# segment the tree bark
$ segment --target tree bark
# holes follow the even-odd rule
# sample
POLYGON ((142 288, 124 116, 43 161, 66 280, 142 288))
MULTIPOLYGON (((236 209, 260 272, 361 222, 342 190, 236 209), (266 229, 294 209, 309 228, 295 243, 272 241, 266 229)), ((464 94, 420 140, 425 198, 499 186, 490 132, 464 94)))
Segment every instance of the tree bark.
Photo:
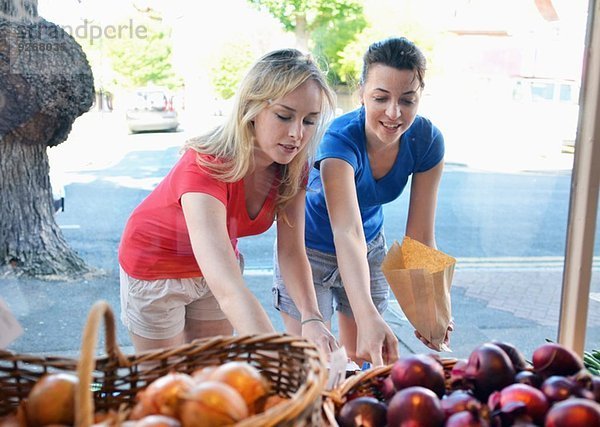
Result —
POLYGON ((89 110, 94 98, 92 71, 80 45, 61 28, 37 16, 37 0, 0 0, 0 274, 15 273, 48 280, 72 279, 100 271, 88 266, 67 244, 55 220, 46 147, 58 145, 66 140, 75 118, 89 110))
POLYGON ((296 28, 295 33, 297 48, 303 52, 309 52, 309 40, 310 36, 307 31, 307 21, 305 13, 298 13, 296 16, 296 28))
POLYGON ((45 145, 37 144, 26 144, 19 142, 2 140, 0 144, 0 198, 0 252, 2 264, 17 274, 23 273, 30 276, 48 280, 56 280, 73 279, 94 271, 70 248, 54 218, 52 195, 49 177, 49 164, 45 145))
POLYGON ((37 0, 0 0, 0 12, 9 18, 23 19, 25 17, 37 17, 37 0))

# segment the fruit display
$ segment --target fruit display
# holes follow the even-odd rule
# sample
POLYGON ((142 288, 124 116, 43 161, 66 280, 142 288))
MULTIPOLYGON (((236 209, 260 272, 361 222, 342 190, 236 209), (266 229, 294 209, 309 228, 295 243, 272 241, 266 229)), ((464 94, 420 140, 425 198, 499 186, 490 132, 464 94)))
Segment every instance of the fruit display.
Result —
POLYGON ((83 331, 81 348, 77 359, 63 356, 21 354, 0 349, 0 427, 14 426, 23 427, 48 425, 85 427, 98 426, 190 426, 233 425, 240 427, 309 427, 322 425, 323 391, 327 381, 326 359, 312 341, 300 336, 279 333, 213 336, 194 340, 179 346, 125 354, 118 345, 114 312, 107 301, 99 300, 91 308, 83 331), (104 324, 104 352, 97 349, 99 333, 104 324))
POLYGON ((491 341, 478 345, 466 359, 444 359, 432 354, 405 355, 391 365, 360 373, 353 379, 348 379, 333 396, 335 420, 329 419, 330 423, 342 427, 507 427, 511 426, 572 427, 600 427, 600 378, 595 373, 589 359, 593 354, 588 352, 585 360, 569 349, 559 344, 547 342, 534 349, 530 363, 515 346, 507 342, 491 341))
POLYGON ((73 424, 75 419, 75 389, 79 382, 78 377, 72 374, 66 373, 57 373, 42 377, 31 390, 28 397, 27 405, 24 407, 28 426, 35 427, 39 427, 47 425, 66 425, 73 424))
MULTIPOLYGON (((210 366, 199 368, 190 374, 173 371, 159 377, 138 392, 133 406, 127 409, 113 410, 95 415, 95 426, 154 427, 207 427, 230 426, 252 415, 263 412, 290 399, 271 393, 270 381, 261 374, 260 370, 247 362, 237 361, 229 361, 217 366, 210 366)), ((78 377, 72 373, 48 373, 41 377, 21 404, 17 413, 0 419, 0 426, 39 427, 54 425, 70 426, 76 424, 75 403, 75 390, 79 383, 78 377)))

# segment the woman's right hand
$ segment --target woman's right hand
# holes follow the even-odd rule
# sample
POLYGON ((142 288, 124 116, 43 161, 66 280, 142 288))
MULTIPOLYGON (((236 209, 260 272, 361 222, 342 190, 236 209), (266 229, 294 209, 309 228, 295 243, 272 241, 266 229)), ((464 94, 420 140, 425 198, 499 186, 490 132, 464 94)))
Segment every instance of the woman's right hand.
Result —
POLYGON ((389 365, 399 359, 398 340, 394 333, 384 319, 380 315, 367 321, 361 321, 358 326, 357 345, 357 356, 366 360, 370 361, 373 366, 389 365))
POLYGON ((331 352, 339 348, 339 345, 334 336, 322 321, 312 321, 302 325, 302 336, 314 342, 321 351, 328 357, 331 352))

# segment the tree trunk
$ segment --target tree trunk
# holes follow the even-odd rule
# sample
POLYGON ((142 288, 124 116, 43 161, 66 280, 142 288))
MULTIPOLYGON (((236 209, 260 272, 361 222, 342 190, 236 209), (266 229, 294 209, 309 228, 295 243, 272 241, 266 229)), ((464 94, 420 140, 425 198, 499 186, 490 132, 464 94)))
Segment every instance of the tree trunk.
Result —
POLYGON ((55 220, 46 147, 56 146, 66 140, 75 118, 89 110, 94 98, 92 72, 81 46, 60 27, 37 16, 37 0, 0 0, 0 274, 12 272, 49 280, 60 280, 78 278, 98 271, 88 266, 67 244, 55 220), (30 49, 19 49, 25 45, 30 49))
POLYGON ((93 271, 67 244, 59 227, 55 222, 49 174, 49 164, 45 144, 29 144, 16 141, 5 140, 0 142, 0 196, 0 208, 0 265, 6 265, 5 269, 48 280, 57 280, 72 279, 93 271))
POLYGON ((300 14, 300 13, 296 15, 296 24, 295 35, 297 47, 300 51, 307 53, 310 51, 308 43, 310 36, 307 31, 307 22, 305 13, 300 14))
POLYGON ((37 16, 37 0, 0 0, 0 11, 6 16, 10 18, 15 18, 22 19, 25 17, 33 17, 37 16))

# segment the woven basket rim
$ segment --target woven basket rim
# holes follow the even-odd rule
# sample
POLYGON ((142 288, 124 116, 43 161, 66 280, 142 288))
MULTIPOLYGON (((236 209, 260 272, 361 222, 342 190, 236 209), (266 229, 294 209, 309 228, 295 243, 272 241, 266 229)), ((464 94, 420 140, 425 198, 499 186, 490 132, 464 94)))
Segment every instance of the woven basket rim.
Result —
MULTIPOLYGON (((26 375, 29 382, 36 375, 26 371, 30 367, 46 372, 54 370, 63 371, 76 371, 81 380, 76 397, 76 426, 90 427, 93 423, 94 401, 90 386, 95 374, 109 366, 112 373, 122 369, 138 369, 141 363, 153 362, 167 366, 172 359, 178 360, 184 357, 189 368, 191 361, 199 360, 198 367, 203 366, 200 358, 205 352, 212 362, 217 359, 225 361, 232 357, 243 359, 249 358, 267 373, 285 379, 285 372, 278 370, 276 362, 283 355, 303 368, 301 377, 287 378, 290 383, 284 386, 283 391, 289 398, 265 411, 249 417, 234 425, 240 427, 288 425, 284 422, 300 422, 304 418, 320 413, 323 391, 327 378, 326 362, 322 353, 315 344, 303 337, 282 333, 274 333, 211 337, 196 340, 179 346, 124 355, 117 344, 113 314, 109 304, 101 299, 92 306, 84 330, 79 358, 20 354, 7 350, 0 350, 0 380, 0 385, 11 380, 11 375, 26 375), (96 356, 97 331, 100 320, 104 319, 106 338, 104 355, 96 356), (262 358, 266 353, 273 356, 269 359, 262 358)), ((0 390, 0 400, 9 397, 6 390, 0 390)))
MULTIPOLYGON (((385 377, 389 375, 394 363, 390 364, 374 367, 350 376, 343 381, 339 386, 331 390, 323 392, 324 400, 322 405, 325 418, 325 425, 329 427, 338 427, 335 417, 338 410, 347 400, 347 395, 356 388, 368 383, 379 377, 385 377)), ((444 370, 450 369, 459 359, 452 357, 440 357, 436 355, 435 356, 444 368, 444 370)))

